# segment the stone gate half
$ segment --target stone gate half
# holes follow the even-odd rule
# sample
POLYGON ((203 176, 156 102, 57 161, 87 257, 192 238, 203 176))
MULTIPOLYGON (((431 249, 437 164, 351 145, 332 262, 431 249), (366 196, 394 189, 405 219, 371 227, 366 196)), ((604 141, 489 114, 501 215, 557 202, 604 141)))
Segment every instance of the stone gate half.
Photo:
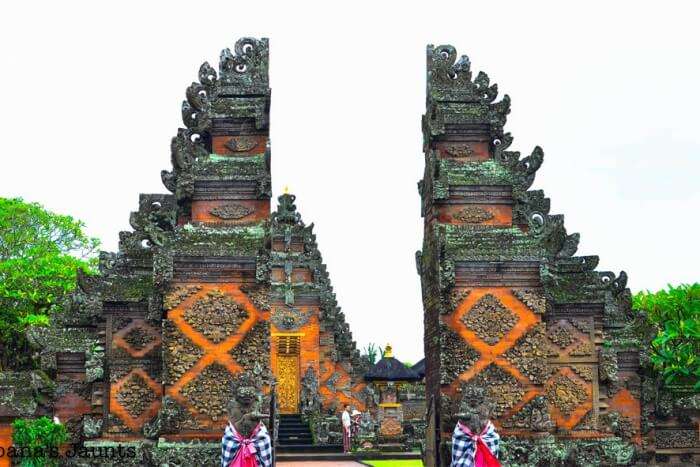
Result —
POLYGON ((599 259, 594 256, 575 256, 580 235, 566 232, 563 216, 549 214, 550 203, 542 191, 529 189, 543 160, 543 150, 537 146, 527 158, 510 149, 513 137, 503 130, 511 104, 508 95, 497 101, 497 88, 482 71, 474 77, 467 56, 458 57, 453 46, 446 45, 427 49, 427 105, 423 121, 425 172, 419 185, 425 229, 423 247, 417 254, 417 267, 422 280, 425 325, 426 391, 429 402, 427 453, 430 466, 449 466, 449 443, 459 413, 464 412, 475 387, 486 388, 486 398, 492 403, 491 414, 505 439, 503 456, 509 464, 553 464, 556 456, 575 456, 578 462, 600 463, 630 460, 635 450, 641 448, 639 355, 636 348, 617 348, 610 339, 630 316, 630 293, 626 286, 626 275, 595 271, 599 259))

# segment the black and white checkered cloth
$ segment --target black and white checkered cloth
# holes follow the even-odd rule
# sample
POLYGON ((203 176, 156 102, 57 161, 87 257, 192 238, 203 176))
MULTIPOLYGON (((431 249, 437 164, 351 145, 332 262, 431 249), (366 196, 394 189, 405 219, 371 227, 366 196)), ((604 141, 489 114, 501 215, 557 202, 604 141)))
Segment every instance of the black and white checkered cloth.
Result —
POLYGON ((475 435, 462 423, 458 422, 453 433, 452 442, 452 456, 451 467, 475 467, 475 458, 477 447, 477 439, 480 438, 497 459, 498 456, 500 437, 496 432, 494 425, 489 421, 480 435, 475 435))
POLYGON ((226 427, 222 440, 222 450, 221 463, 222 467, 228 467, 231 462, 241 448, 246 449, 253 453, 257 461, 258 467, 272 467, 272 451, 271 440, 265 425, 259 422, 250 439, 246 439, 238 433, 233 425, 230 422, 226 427))

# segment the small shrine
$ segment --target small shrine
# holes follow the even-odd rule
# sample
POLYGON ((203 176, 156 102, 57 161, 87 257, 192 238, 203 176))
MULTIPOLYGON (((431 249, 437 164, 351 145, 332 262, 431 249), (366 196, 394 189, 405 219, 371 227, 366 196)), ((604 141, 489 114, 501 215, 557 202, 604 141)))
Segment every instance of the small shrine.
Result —
POLYGON ((406 436, 404 432, 404 416, 403 405, 399 398, 400 388, 404 385, 415 382, 422 379, 417 373, 394 357, 391 345, 386 345, 382 358, 376 363, 370 367, 364 377, 367 382, 371 382, 379 393, 379 402, 373 415, 378 426, 377 440, 379 448, 383 450, 401 450, 405 448, 406 436))

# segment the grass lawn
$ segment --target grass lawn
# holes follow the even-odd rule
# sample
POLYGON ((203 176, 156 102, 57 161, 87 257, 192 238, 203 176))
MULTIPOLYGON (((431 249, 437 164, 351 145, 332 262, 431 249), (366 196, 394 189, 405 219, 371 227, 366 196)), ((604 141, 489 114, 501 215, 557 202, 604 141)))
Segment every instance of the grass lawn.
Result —
POLYGON ((423 464, 421 460, 366 460, 364 462, 375 467, 423 467, 423 464))

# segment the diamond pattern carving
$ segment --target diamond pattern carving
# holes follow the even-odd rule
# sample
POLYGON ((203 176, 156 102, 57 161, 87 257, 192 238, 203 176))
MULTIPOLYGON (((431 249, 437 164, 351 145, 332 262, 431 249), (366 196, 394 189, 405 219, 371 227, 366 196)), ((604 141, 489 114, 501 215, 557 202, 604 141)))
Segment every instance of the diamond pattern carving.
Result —
POLYGON ((548 333, 548 337, 551 342, 563 349, 568 347, 576 341, 576 337, 570 325, 565 321, 560 321, 549 328, 548 333))
POLYGON ((503 305, 496 297, 490 294, 486 294, 473 306, 469 312, 462 317, 462 322, 480 338, 489 345, 495 345, 514 327, 518 320, 518 316, 503 306, 503 305))
POLYGON ((213 420, 225 419, 226 413, 227 405, 231 397, 235 379, 229 370, 221 365, 214 363, 203 370, 198 375, 182 388, 181 393, 189 403, 193 407, 202 415, 204 415, 213 420))
POLYGON ((578 383, 569 377, 558 373, 550 384, 547 393, 548 398, 564 416, 568 416, 572 413, 574 409, 580 405, 586 400, 587 396, 584 386, 578 383))
POLYGON ((545 392, 550 408, 550 412, 557 426, 570 430, 579 423, 579 421, 593 408, 592 397, 592 389, 591 384, 585 381, 579 376, 569 367, 562 367, 545 385, 545 392))
POLYGON ((160 333, 155 330, 142 319, 138 318, 133 318, 131 322, 113 335, 113 345, 117 346, 123 349, 133 358, 141 358, 150 352, 161 343, 161 338, 160 333))
POLYGON ((487 399, 494 404, 493 413, 496 417, 501 417, 505 412, 513 407, 522 400, 525 394, 525 390, 513 376, 495 364, 491 364, 474 378, 470 383, 478 386, 487 388, 487 399))
POLYGON ((137 374, 130 374, 117 394, 117 399, 131 417, 138 418, 148 407, 155 399, 155 395, 144 379, 137 374))
POLYGON ((210 341, 215 343, 219 343, 235 332, 240 325, 249 317, 248 313, 239 305, 229 297, 216 290, 209 292, 205 298, 199 300, 191 307, 186 310, 183 316, 185 321, 193 328, 203 335, 210 341))
MULTIPOLYGON (((451 391, 458 391, 461 384, 478 384, 488 388, 491 393, 490 398, 496 403, 495 416, 500 417, 509 417, 518 411, 541 392, 541 388, 533 385, 534 380, 546 378, 546 373, 539 375, 534 360, 521 359, 528 349, 508 351, 523 346, 534 345, 539 335, 541 341, 544 327, 538 315, 514 294, 512 290, 503 288, 472 289, 445 321, 445 325, 455 332, 461 341, 459 346, 475 350, 478 355, 476 361, 465 369, 451 382, 446 380, 445 366, 441 368, 441 376, 444 384, 449 384, 451 391), (492 314, 483 313, 487 316, 500 315, 506 323, 505 327, 499 330, 500 337, 494 345, 485 341, 484 332, 479 333, 468 325, 471 321, 468 316, 475 310, 481 308, 480 302, 485 303, 484 309, 499 310, 492 314)), ((497 318, 489 318, 488 322, 492 326, 497 323, 497 318)), ((475 319, 476 313, 471 319, 475 319)))
POLYGON ((231 396, 231 382, 247 362, 238 362, 236 358, 243 358, 247 353, 232 352, 240 344, 259 322, 265 322, 266 316, 253 303, 237 284, 202 284, 201 289, 186 297, 174 308, 168 311, 168 327, 164 328, 167 341, 164 345, 166 358, 166 392, 186 409, 205 429, 218 428, 225 417, 227 401, 231 396))
POLYGON ((163 324, 163 331, 165 342, 163 351, 164 367, 164 382, 167 384, 173 384, 178 380, 200 360, 204 354, 201 348, 192 343, 173 322, 164 319, 163 324))
POLYGON ((153 417, 160 407, 162 392, 161 386, 157 383, 141 368, 135 368, 110 387, 110 412, 115 415, 131 430, 137 432, 147 420, 153 417))

